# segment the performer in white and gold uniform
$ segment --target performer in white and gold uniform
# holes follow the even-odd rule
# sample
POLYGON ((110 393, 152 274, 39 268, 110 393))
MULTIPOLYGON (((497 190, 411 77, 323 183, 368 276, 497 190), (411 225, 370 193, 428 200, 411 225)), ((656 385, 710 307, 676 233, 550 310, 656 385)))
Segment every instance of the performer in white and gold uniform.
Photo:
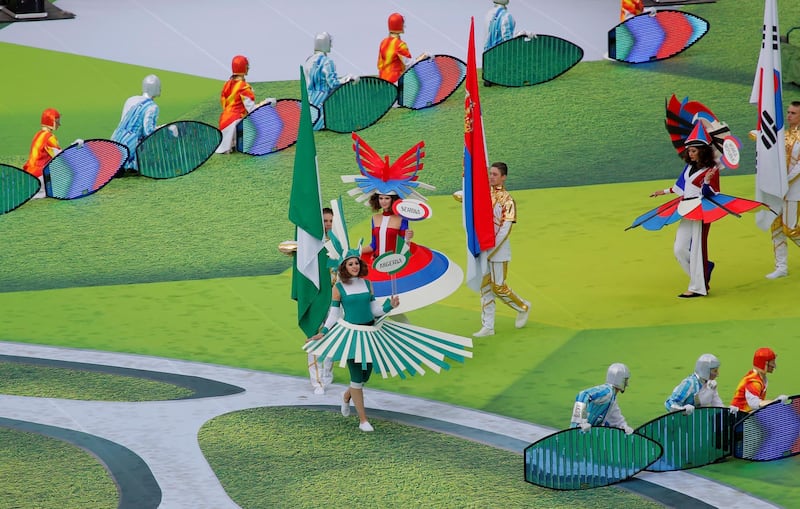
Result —
POLYGON ((800 247, 800 226, 798 204, 800 200, 800 101, 793 101, 788 108, 786 118, 787 127, 785 137, 788 178, 788 190, 784 200, 783 213, 772 222, 771 230, 775 259, 775 270, 766 276, 769 280, 788 276, 788 252, 787 237, 800 247))
POLYGON ((526 324, 530 308, 530 302, 517 295, 506 283, 508 263, 511 259, 510 237, 511 229, 516 220, 516 207, 513 199, 505 187, 505 183, 507 176, 507 165, 502 162, 493 163, 489 171, 489 179, 494 219, 495 247, 488 255, 489 269, 481 284, 482 328, 472 336, 478 337, 490 336, 494 334, 495 314, 496 309, 495 298, 499 299, 517 312, 515 326, 520 329, 526 324))

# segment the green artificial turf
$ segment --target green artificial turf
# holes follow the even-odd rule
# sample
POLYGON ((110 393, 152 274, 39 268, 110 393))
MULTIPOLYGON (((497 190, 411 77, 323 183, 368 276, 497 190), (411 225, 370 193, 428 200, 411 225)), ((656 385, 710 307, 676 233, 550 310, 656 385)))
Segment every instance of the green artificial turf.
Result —
MULTIPOLYGON (((723 192, 753 197, 753 144, 743 135, 755 125, 755 106, 747 103, 760 39, 762 0, 724 0, 687 9, 711 21, 711 32, 679 58, 636 67, 608 62, 583 62, 554 82, 523 89, 481 89, 490 159, 509 162, 509 186, 518 202, 519 220, 513 232, 514 259, 508 276, 512 287, 535 305, 527 328, 514 330, 512 310, 498 308, 497 336, 475 341, 475 357, 439 376, 430 375, 405 381, 373 379, 369 386, 483 409, 556 427, 565 427, 576 391, 602 382, 609 362, 626 361, 633 371, 630 389, 619 400, 629 422, 635 426, 663 412, 662 403, 673 386, 690 373, 697 355, 712 351, 723 361, 719 394, 727 401, 757 347, 770 345, 779 353, 778 370, 770 377, 770 394, 800 392, 797 339, 798 321, 793 277, 769 282, 762 276, 773 269, 769 235, 754 228, 752 216, 725 219, 713 225, 709 250, 717 265, 709 298, 687 301, 675 298, 688 284, 672 255, 673 225, 660 232, 623 231, 633 218, 660 202, 647 194, 667 186, 681 168, 663 127, 664 99, 673 93, 704 101, 744 140, 742 169, 723 173, 723 192)), ((305 376, 305 359, 289 293, 289 259, 277 253, 277 243, 294 235, 285 213, 294 148, 267 157, 215 156, 195 173, 173 180, 119 179, 89 198, 68 202, 38 200, 0 217, 0 339, 174 357, 305 376)), ((218 92, 226 76, 212 80, 0 43, 0 50, 31 83, 30 93, 17 95, 14 80, 0 81, 0 93, 16 100, 0 102, 0 161, 22 166, 42 108, 56 106, 65 118, 59 139, 107 137, 116 125, 124 98, 137 93, 143 75, 156 71, 164 84, 160 122, 191 118, 216 124, 218 92), (59 76, 59 87, 52 87, 51 75, 59 76)), ((417 112, 396 108, 374 126, 360 133, 379 153, 395 157, 423 138, 428 152, 419 180, 437 185, 434 195, 446 195, 460 187, 464 109, 457 93, 443 105, 417 112)), ((736 461, 696 470, 790 508, 796 499, 797 458, 764 465, 736 461)), ((459 207, 447 196, 432 197, 433 219, 415 224, 416 239, 462 264, 464 253, 459 207)), ((467 336, 479 328, 478 296, 463 287, 442 302, 408 315, 417 324, 467 336)), ((345 134, 315 133, 324 199, 347 192, 338 175, 355 173, 351 141, 345 134)), ((352 236, 368 236, 367 209, 344 201, 352 236)), ((255 83, 257 96, 298 97, 297 82, 255 83)), ((781 20, 800 19, 800 2, 780 2, 781 20)), ((800 99, 800 89, 787 85, 784 102, 800 99)), ((337 381, 344 381, 347 372, 337 369, 337 381)))
POLYGON ((604 488, 579 492, 559 492, 537 487, 524 482, 521 455, 441 434, 387 421, 372 420, 376 433, 358 432, 356 418, 344 418, 332 412, 277 408, 242 411, 215 418, 204 425, 199 434, 200 446, 228 494, 240 506, 250 508, 293 507, 465 507, 630 508, 661 507, 655 503, 616 488, 604 488))
POLYGON ((81 370, 34 365, 32 364, 0 361, 0 394, 67 399, 109 401, 139 401, 172 400, 187 397, 193 394, 191 390, 170 384, 143 379, 138 377, 114 375, 81 370))
POLYGON ((116 486, 108 473, 95 457, 83 450, 63 442, 33 433, 11 430, 0 427, 0 506, 7 508, 63 509, 68 508, 95 509, 106 509, 118 506, 119 500, 116 486))

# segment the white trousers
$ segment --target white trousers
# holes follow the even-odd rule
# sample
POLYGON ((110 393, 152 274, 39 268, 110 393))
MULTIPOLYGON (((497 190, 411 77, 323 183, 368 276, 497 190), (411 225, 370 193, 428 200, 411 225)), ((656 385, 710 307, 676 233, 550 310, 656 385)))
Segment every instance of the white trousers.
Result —
POLYGON ((800 228, 798 228, 798 201, 784 201, 783 212, 782 216, 776 218, 771 227, 771 231, 775 258, 775 269, 788 272, 788 247, 787 240, 790 239, 800 247, 800 228))
POLYGON ((674 254, 681 267, 690 279, 688 291, 707 296, 706 275, 707 262, 706 243, 710 225, 705 224, 701 221, 682 219, 679 224, 676 234, 674 246, 674 254))
POLYGON ((308 356, 308 363, 311 385, 315 388, 319 387, 326 388, 333 383, 333 370, 332 372, 333 362, 331 359, 319 360, 317 356, 309 353, 308 356))
POLYGON ((489 261, 489 273, 483 278, 481 289, 481 297, 482 313, 481 315, 482 327, 489 329, 494 329, 496 308, 495 298, 500 298, 500 300, 519 313, 527 310, 527 306, 523 299, 511 290, 506 283, 506 275, 508 262, 493 262, 489 261))
POLYGON ((226 127, 222 130, 222 140, 215 152, 218 153, 226 153, 230 151, 234 148, 235 142, 236 128, 241 120, 237 120, 226 127))

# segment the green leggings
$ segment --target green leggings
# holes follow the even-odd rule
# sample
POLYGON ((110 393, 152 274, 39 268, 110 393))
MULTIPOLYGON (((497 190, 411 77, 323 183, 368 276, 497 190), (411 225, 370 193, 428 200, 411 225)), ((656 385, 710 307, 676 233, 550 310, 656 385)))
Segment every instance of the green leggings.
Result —
POLYGON ((366 363, 366 369, 364 369, 362 363, 356 363, 353 359, 349 359, 347 363, 350 374, 350 379, 351 383, 355 383, 362 384, 368 381, 372 372, 372 363, 366 363))

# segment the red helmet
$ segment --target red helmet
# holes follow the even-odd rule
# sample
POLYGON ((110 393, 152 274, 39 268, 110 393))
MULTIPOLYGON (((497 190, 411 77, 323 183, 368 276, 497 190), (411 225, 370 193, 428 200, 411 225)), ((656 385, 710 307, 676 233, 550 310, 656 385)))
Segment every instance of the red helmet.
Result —
POLYGON ((404 30, 404 19, 402 15, 398 13, 392 13, 388 19, 388 28, 389 32, 398 33, 402 33, 404 30))
POLYGON ((772 349, 764 347, 766 348, 760 348, 755 352, 753 360, 753 366, 759 369, 764 370, 766 369, 766 363, 776 359, 776 355, 772 349))
POLYGON ((41 118, 41 125, 55 129, 60 125, 61 114, 57 110, 52 108, 48 108, 43 111, 41 118))
POLYGON ((247 74, 249 66, 249 61, 244 55, 238 55, 233 57, 231 66, 233 74, 247 74))

